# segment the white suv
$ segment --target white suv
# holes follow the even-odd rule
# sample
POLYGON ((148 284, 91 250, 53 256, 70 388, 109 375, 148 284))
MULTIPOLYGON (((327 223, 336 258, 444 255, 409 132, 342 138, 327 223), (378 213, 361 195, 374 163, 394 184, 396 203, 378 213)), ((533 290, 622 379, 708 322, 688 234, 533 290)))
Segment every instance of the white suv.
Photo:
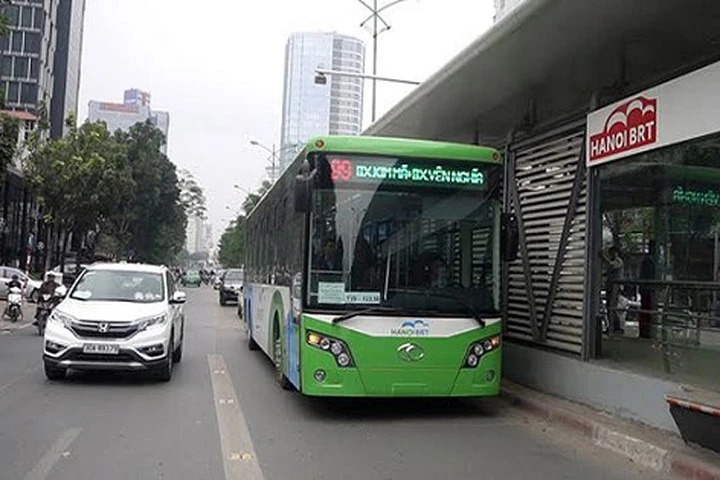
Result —
POLYGON ((47 378, 53 380, 63 379, 68 369, 101 370, 152 371, 160 380, 169 381, 172 375, 173 363, 181 361, 184 335, 184 313, 185 293, 176 290, 171 272, 166 267, 135 264, 94 264, 86 269, 76 281, 66 296, 49 317, 44 336, 44 367, 47 378))

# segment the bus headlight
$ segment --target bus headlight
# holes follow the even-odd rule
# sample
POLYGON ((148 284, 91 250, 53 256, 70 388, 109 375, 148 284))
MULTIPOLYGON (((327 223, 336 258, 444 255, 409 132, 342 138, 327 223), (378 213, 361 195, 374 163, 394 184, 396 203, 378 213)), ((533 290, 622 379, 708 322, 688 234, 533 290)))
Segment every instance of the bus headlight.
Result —
POLYGON ((330 354, 334 357, 337 364, 340 368, 354 367, 354 363, 349 348, 343 341, 321 334, 314 332, 307 332, 306 339, 307 344, 330 354))
POLYGON ((495 336, 474 342, 469 346, 463 364, 462 368, 474 368, 478 366, 482 357, 487 354, 498 349, 500 347, 501 341, 500 336, 495 336))

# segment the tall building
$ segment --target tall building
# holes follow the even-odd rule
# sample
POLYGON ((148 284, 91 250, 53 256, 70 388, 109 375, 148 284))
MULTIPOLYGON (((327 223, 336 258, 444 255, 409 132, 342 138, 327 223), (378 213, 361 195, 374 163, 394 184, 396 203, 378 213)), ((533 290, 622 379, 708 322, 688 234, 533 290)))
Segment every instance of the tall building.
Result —
POLYGON ((54 83, 52 99, 50 106, 51 137, 56 138, 63 136, 66 130, 65 121, 71 113, 77 116, 81 73, 81 61, 84 30, 85 0, 60 0, 57 9, 57 34, 56 51, 54 61, 54 83))
POLYGON ((0 10, 9 20, 10 33, 0 38, 0 50, 2 54, 0 61, 0 86, 4 91, 5 108, 15 111, 24 111, 38 113, 42 104, 50 108, 53 94, 55 61, 58 0, 13 0, 12 5, 3 5, 0 10))
POLYGON ((494 0, 495 10, 495 15, 494 19, 496 22, 500 20, 518 6, 526 0, 494 0))
POLYGON ((188 217, 188 222, 186 232, 186 240, 185 249, 191 254, 202 252, 209 252, 213 249, 212 236, 212 226, 202 218, 197 216, 188 217))
MULTIPOLYGON (((169 113, 160 111, 152 111, 151 106, 151 97, 150 93, 135 89, 125 90, 123 103, 117 103, 94 101, 89 101, 89 121, 104 121, 110 131, 122 130, 127 131, 136 123, 149 121, 163 132, 167 140, 169 129, 169 113)), ((167 141, 162 149, 163 153, 167 153, 167 141)))
POLYGON ((364 73, 365 46, 361 40, 333 32, 306 32, 292 34, 289 38, 286 47, 280 165, 282 172, 292 160, 305 141, 316 135, 359 135, 362 129, 363 97, 363 79, 333 75, 328 78, 327 84, 321 85, 315 83, 316 71, 318 67, 355 73, 364 73))

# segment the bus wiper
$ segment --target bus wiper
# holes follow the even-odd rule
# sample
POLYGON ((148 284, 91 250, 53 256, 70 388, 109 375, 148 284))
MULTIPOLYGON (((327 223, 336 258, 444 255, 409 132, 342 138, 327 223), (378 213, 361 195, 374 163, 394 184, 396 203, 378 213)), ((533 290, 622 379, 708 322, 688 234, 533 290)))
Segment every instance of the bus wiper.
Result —
POLYGON ((477 321, 481 328, 485 328, 486 324, 485 320, 481 317, 473 307, 461 297, 450 293, 442 292, 432 291, 428 289, 426 292, 429 295, 434 295, 452 299, 459 303, 473 319, 477 321))
POLYGON ((436 315, 441 312, 436 309, 414 309, 378 306, 380 307, 371 307, 355 311, 349 312, 343 315, 333 318, 332 322, 336 323, 353 318, 360 315, 382 313, 388 313, 405 315, 410 316, 425 316, 436 315))
POLYGON ((341 322, 355 317, 360 315, 378 313, 401 313, 404 311, 398 308, 377 306, 378 307, 371 307, 354 311, 349 312, 339 316, 333 318, 332 322, 333 324, 341 322))

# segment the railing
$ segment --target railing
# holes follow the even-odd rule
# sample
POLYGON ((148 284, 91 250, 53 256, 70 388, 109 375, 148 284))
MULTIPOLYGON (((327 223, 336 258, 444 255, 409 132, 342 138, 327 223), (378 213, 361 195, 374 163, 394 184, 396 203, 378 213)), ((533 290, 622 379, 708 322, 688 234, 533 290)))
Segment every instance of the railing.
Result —
POLYGON ((698 348, 704 346, 720 348, 720 282, 668 281, 640 280, 624 280, 615 282, 619 289, 617 305, 607 310, 606 295, 603 294, 600 315, 604 330, 612 328, 612 320, 607 313, 614 312, 619 320, 624 320, 626 325, 638 322, 639 335, 648 337, 654 341, 653 347, 662 352, 664 371, 671 372, 680 355, 677 351, 682 348, 698 348))

